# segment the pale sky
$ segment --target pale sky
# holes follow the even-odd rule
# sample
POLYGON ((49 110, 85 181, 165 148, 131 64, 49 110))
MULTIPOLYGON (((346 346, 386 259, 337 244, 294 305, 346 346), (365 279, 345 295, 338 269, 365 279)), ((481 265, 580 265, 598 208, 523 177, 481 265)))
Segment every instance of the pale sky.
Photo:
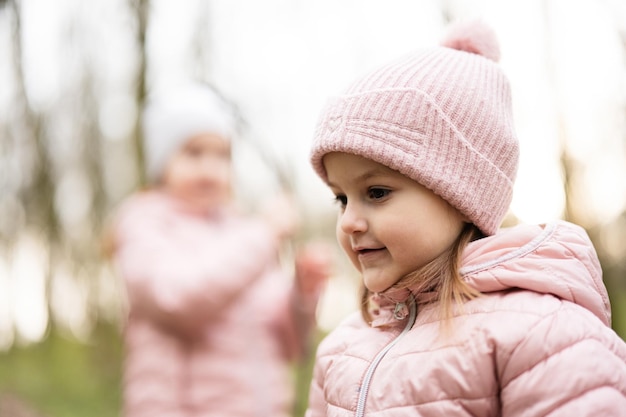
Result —
MULTIPOLYGON (((392 0, 383 3, 377 0, 320 0, 313 2, 298 0, 225 0, 176 2, 153 0, 155 14, 149 40, 153 81, 185 76, 189 73, 190 28, 199 20, 198 12, 209 12, 207 34, 211 40, 211 55, 207 61, 210 78, 243 109, 259 141, 280 160, 292 161, 303 189, 316 191, 300 196, 312 205, 323 188, 308 166, 307 154, 317 115, 326 99, 366 70, 418 47, 434 45, 442 35, 444 24, 439 11, 444 3, 453 11, 453 18, 481 17, 493 26, 500 39, 502 54, 501 64, 512 83, 516 124, 522 153, 512 210, 524 221, 539 222, 559 217, 562 207, 562 186, 557 160, 560 148, 558 122, 563 124, 572 156, 581 159, 589 174, 589 198, 597 215, 609 219, 618 214, 626 203, 623 120, 626 93, 623 46, 615 28, 626 25, 626 5, 621 1, 569 0, 542 1, 454 0, 392 0)), ((53 105, 64 85, 73 81, 59 61, 73 58, 64 41, 70 30, 89 33, 82 42, 94 44, 102 72, 103 96, 107 97, 102 126, 104 131, 121 137, 133 122, 120 94, 133 63, 131 46, 114 36, 128 22, 120 21, 120 0, 89 1, 89 7, 79 0, 25 0, 24 25, 27 43, 25 65, 30 94, 35 105, 53 105), (82 15, 82 26, 69 27, 73 15, 82 15), (87 31, 101 24, 103 31, 87 31)))
MULTIPOLYGON (((444 22, 439 11, 444 3, 453 11, 453 18, 481 17, 492 25, 499 38, 502 52, 501 65, 511 81, 517 130, 521 146, 521 161, 511 210, 524 222, 544 222, 560 217, 563 206, 562 182, 559 165, 560 131, 568 136, 567 148, 585 171, 586 186, 582 192, 600 223, 608 222, 622 211, 626 203, 625 135, 626 79, 624 47, 616 28, 626 34, 626 2, 619 0, 524 0, 417 0, 316 0, 216 0, 206 3, 196 0, 173 1, 154 0, 155 15, 149 41, 153 82, 189 74, 190 30, 203 10, 209 13, 206 35, 211 38, 211 55, 206 62, 212 81, 241 107, 258 139, 278 160, 290 163, 295 171, 300 200, 311 210, 328 214, 332 209, 329 193, 310 169, 307 156, 317 116, 326 99, 365 71, 418 47, 435 45, 443 34, 444 22)), ((120 140, 129 131, 134 115, 128 91, 134 51, 127 41, 129 22, 122 19, 122 0, 24 0, 25 64, 29 93, 35 105, 44 108, 54 105, 64 87, 76 80, 65 64, 76 58, 68 48, 69 30, 81 33, 80 42, 90 47, 95 66, 101 70, 98 79, 105 105, 101 117, 101 127, 110 140, 120 140), (76 15, 81 16, 80 25, 70 25, 76 15)), ((32 280, 13 287, 15 319, 34 340, 41 331, 45 313, 32 306, 38 302, 20 294, 41 291, 42 275, 27 271, 32 280)), ((0 108, 7 115, 10 104, 9 69, 0 63, 0 108)), ((8 51, 8 23, 0 16, 0 51, 8 51)), ((16 273, 0 261, 0 286, 11 286, 8 277, 16 273)), ((323 325, 332 328, 338 315, 323 315, 323 325)), ((26 241, 27 250, 38 250, 35 243, 26 241)), ((327 301, 350 310, 353 305, 327 301)), ((251 194, 260 190, 252 184, 248 184, 251 194)), ((19 261, 12 268, 29 268, 19 261)), ((345 287, 345 282, 338 280, 331 285, 345 287)), ((332 300, 341 289, 327 296, 332 300)))
MULTIPOLYGON (((580 159, 589 175, 589 200, 596 215, 608 221, 619 213, 626 203, 626 181, 624 157, 624 128, 625 86, 623 46, 615 28, 626 6, 591 0, 545 1, 536 0, 518 1, 447 1, 457 18, 481 17, 493 26, 500 39, 502 51, 501 63, 512 82, 515 114, 521 147, 521 161, 512 210, 523 222, 541 222, 560 217, 563 206, 562 182, 558 160, 560 150, 559 123, 563 125, 572 157, 580 159)), ((278 0, 259 2, 244 0, 213 1, 210 10, 216 24, 210 32, 213 39, 213 76, 218 85, 242 105, 260 139, 268 142, 278 158, 289 158, 295 162, 304 193, 301 197, 310 205, 327 204, 326 192, 308 166, 307 154, 317 115, 328 96, 339 92, 354 78, 370 68, 419 47, 436 43, 443 33, 443 23, 439 10, 442 2, 434 0, 381 2, 376 0, 346 1, 327 0, 314 2, 278 0)), ((180 41, 164 29, 153 56, 163 55, 160 67, 174 75, 183 59, 171 59, 180 41)), ((176 13, 163 2, 164 15, 170 18, 176 13)))

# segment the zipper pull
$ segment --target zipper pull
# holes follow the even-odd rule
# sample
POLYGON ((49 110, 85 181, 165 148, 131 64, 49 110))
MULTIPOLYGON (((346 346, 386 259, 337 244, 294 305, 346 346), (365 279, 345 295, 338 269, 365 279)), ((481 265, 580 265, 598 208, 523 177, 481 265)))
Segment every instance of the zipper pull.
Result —
POLYGON ((396 320, 401 320, 408 316, 409 311, 405 302, 397 302, 395 306, 393 315, 396 320))

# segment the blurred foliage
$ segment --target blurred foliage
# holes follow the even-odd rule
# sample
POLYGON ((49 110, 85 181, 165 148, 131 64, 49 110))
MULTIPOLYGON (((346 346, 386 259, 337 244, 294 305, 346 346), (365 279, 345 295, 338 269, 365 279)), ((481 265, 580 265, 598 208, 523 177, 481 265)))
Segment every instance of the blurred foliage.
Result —
MULTIPOLYGON (((595 246, 598 250, 603 271, 603 277, 609 296, 612 312, 612 328, 626 341, 626 260, 622 259, 616 262, 606 255, 606 251, 601 249, 605 244, 601 238, 597 236, 593 229, 590 234, 595 246)), ((622 237, 622 248, 626 249, 624 242, 626 239, 626 231, 622 230, 617 231, 622 237)), ((621 217, 626 218, 626 211, 621 217)))
POLYGON ((9 351, 0 355, 0 417, 25 417, 29 415, 45 417, 111 417, 120 415, 121 393, 121 369, 122 347, 119 328, 102 324, 95 329, 88 342, 80 341, 55 331, 50 334, 44 342, 24 347, 15 346, 9 351), (22 411, 17 412, 18 402, 22 411))
MULTIPOLYGON (((121 415, 121 388, 123 347, 119 329, 114 326, 101 324, 94 331, 88 343, 61 334, 57 331, 49 335, 43 342, 25 347, 14 346, 10 351, 0 355, 0 417, 112 417, 121 415)), ((309 388, 314 360, 314 350, 301 362, 294 365, 294 380, 296 387, 296 397, 294 407, 294 417, 302 417, 306 409, 309 388)), ((319 332, 315 343, 319 342, 325 335, 319 332)))
MULTIPOLYGON (((293 417, 300 417, 304 416, 308 402, 308 395, 315 359, 315 352, 313 349, 308 356, 295 366, 295 389, 296 395, 295 399, 293 417)), ((319 331, 314 339, 313 344, 315 346, 325 337, 326 333, 319 331)))

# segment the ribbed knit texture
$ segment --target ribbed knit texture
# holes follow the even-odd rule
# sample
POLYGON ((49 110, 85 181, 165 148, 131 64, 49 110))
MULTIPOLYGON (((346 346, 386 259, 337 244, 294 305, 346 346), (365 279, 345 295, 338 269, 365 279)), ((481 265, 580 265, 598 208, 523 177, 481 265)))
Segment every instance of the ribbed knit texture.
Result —
POLYGON ((509 82, 497 64, 481 55, 441 46, 418 51, 378 69, 353 83, 342 95, 331 100, 323 111, 316 130, 311 156, 312 166, 325 182, 327 178, 322 156, 330 152, 344 152, 363 156, 396 170, 430 189, 450 203, 488 235, 495 233, 509 207, 518 164, 519 150, 513 124, 509 82))

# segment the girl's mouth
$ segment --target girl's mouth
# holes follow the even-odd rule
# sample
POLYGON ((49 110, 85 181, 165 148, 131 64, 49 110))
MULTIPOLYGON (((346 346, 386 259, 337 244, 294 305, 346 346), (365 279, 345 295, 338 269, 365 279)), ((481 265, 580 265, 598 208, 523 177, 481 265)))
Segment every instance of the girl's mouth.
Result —
POLYGON ((356 250, 357 256, 361 263, 367 263, 372 261, 379 256, 384 252, 385 248, 374 248, 360 249, 356 250))
POLYGON ((365 254, 379 250, 381 249, 361 249, 356 251, 358 252, 356 253, 361 254, 365 254))

